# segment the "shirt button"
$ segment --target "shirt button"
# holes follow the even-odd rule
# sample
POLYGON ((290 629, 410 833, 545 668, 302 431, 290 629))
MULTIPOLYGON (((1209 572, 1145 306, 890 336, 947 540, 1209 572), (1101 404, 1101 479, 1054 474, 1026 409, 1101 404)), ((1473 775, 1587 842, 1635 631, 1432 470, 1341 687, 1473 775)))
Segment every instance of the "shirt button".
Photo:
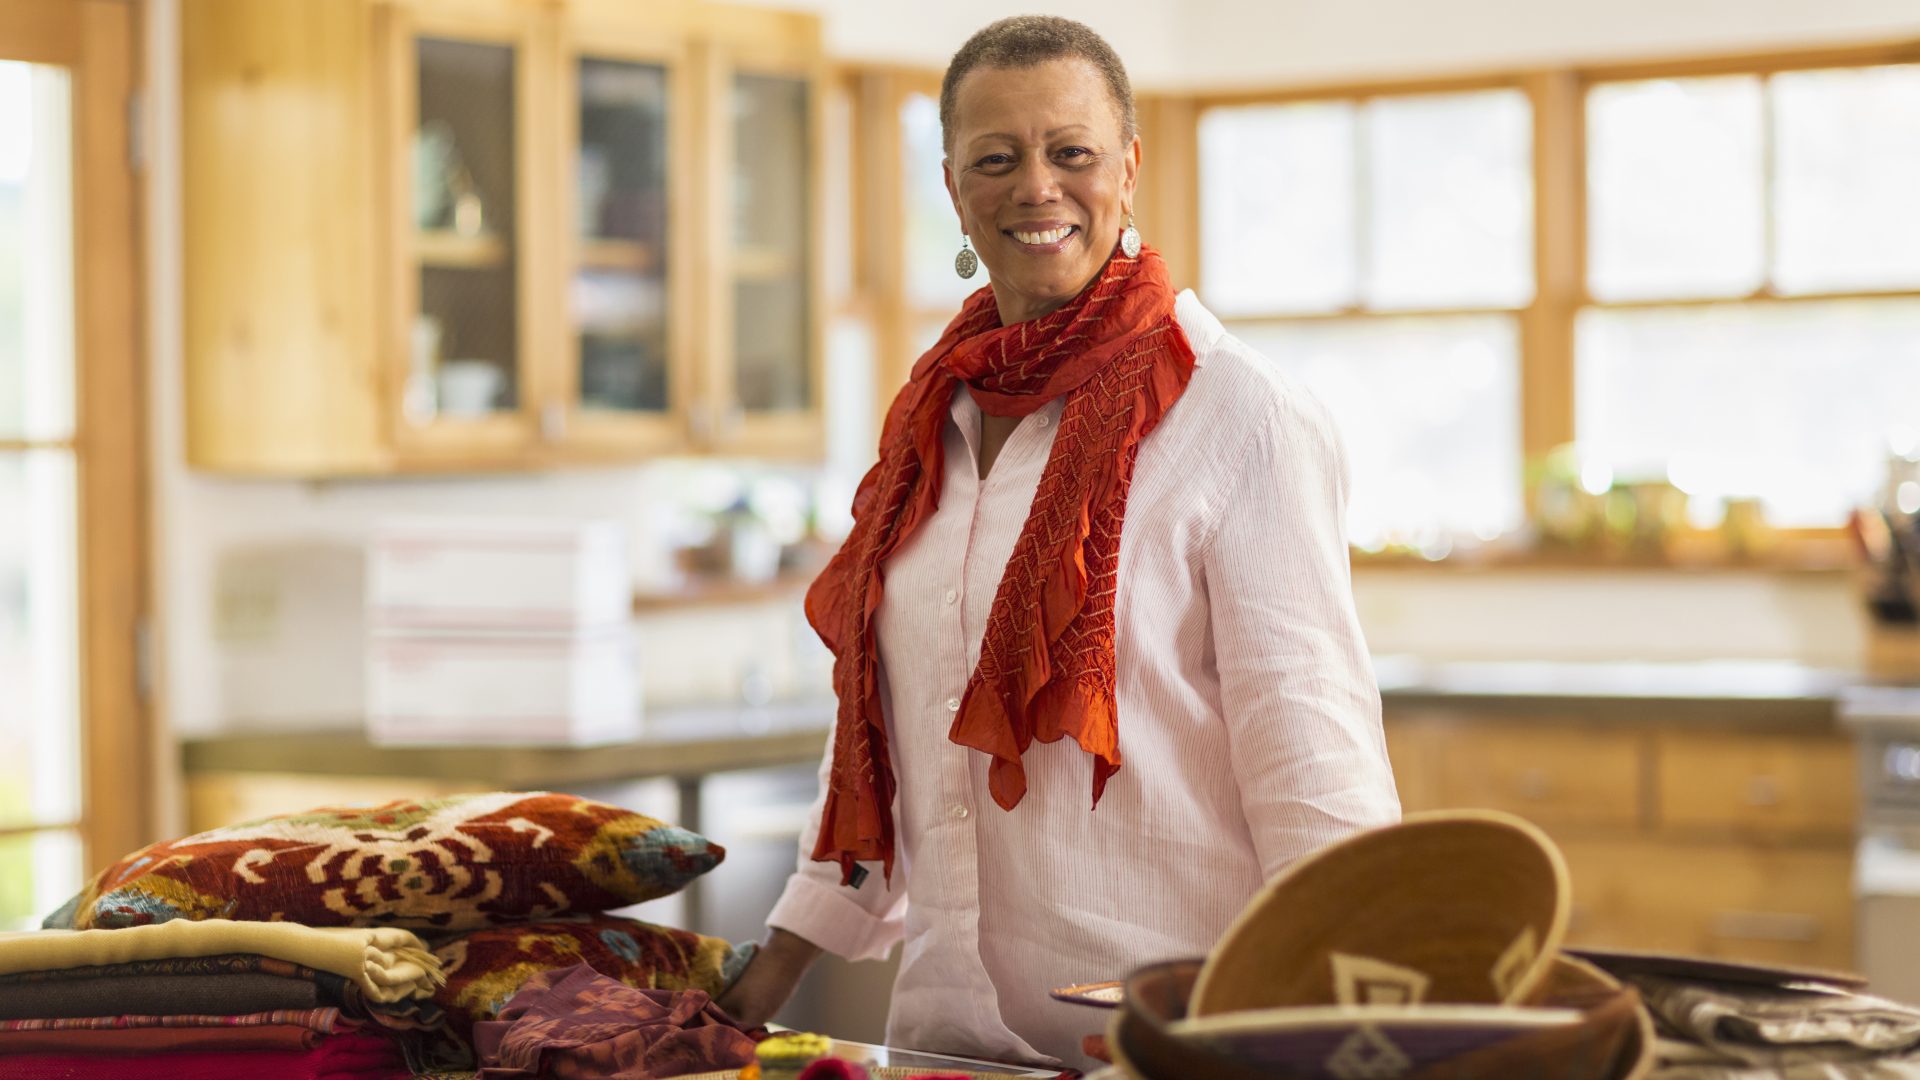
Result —
POLYGON ((952 712, 957 712, 961 704, 960 699, 956 697, 950 697, 946 702, 947 711, 952 712))
POLYGON ((961 804, 957 804, 953 806, 951 813, 955 819, 964 819, 968 817, 970 812, 966 806, 961 804))
POLYGON ((1044 428, 1050 425, 1050 418, 1045 415, 1040 415, 1038 418, 1038 426, 1044 428))
POLYGON ((957 601, 957 590, 949 589, 944 594, 945 603, 951 605, 957 601))

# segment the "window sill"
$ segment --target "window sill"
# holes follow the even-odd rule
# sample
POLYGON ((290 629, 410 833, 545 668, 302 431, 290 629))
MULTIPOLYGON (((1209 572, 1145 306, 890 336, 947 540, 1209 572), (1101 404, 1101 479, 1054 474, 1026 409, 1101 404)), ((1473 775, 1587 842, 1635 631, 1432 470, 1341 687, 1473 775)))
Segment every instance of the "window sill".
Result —
POLYGON ((1738 555, 1728 550, 1714 532, 1683 534, 1662 551, 1642 552, 1611 549, 1505 548, 1458 552, 1433 561, 1414 553, 1352 551, 1351 561, 1354 572, 1531 572, 1638 571, 1672 573, 1762 573, 1808 575, 1846 575, 1855 572, 1860 562, 1850 542, 1836 530, 1805 535, 1785 534, 1765 551, 1738 555))

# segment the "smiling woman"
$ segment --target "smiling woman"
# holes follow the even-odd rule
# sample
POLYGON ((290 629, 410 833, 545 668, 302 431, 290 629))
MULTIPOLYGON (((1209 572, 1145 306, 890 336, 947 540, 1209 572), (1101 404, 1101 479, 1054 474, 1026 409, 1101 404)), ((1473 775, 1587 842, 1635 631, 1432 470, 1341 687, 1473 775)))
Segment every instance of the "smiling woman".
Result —
POLYGON ((1306 851, 1399 813, 1380 728, 1378 693, 1352 607, 1342 524, 1346 463, 1324 410, 1171 283, 1166 261, 1140 242, 1131 211, 1143 155, 1124 66, 1092 29, 1057 17, 1016 17, 987 26, 956 53, 941 89, 945 184, 963 237, 991 273, 916 365, 892 406, 845 545, 808 593, 808 619, 834 654, 838 718, 797 870, 769 919, 771 937, 722 1004, 751 1023, 770 1017, 820 950, 866 959, 907 943, 889 1014, 888 1043, 979 1058, 1083 1067, 1087 1016, 1048 997, 1047 987, 1119 976, 1157 957, 1202 954, 1266 878, 1306 851))
POLYGON ((963 230, 989 266, 1003 324, 1011 325, 1049 313, 1079 293, 1107 261, 1124 224, 1129 224, 1141 156, 1125 74, 1114 60, 1104 65, 1075 55, 1019 67, 990 52, 990 43, 955 57, 942 88, 942 124, 947 146, 946 182, 963 230))

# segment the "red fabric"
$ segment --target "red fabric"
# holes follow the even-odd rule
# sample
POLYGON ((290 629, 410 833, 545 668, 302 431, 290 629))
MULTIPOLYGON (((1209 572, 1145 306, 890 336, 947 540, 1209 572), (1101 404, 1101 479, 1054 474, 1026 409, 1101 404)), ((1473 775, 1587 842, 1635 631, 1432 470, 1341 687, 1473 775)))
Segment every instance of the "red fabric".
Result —
POLYGON ((743 1067, 753 1061, 756 1039, 765 1036, 764 1029, 743 1030, 700 990, 668 991, 631 988, 582 964, 534 975, 500 1013, 500 1019, 475 1024, 472 1041, 481 1067, 475 1080, 646 1080, 743 1067))
MULTIPOLYGON (((141 1058, 134 1074, 146 1080, 301 1080, 403 1080, 411 1075, 395 1042, 376 1035, 362 1032, 330 1036, 314 1049, 301 1052, 257 1052, 201 1051, 165 1053, 141 1058)), ((128 1058, 105 1054, 63 1053, 7 1056, 0 1071, 9 1080, 125 1080, 130 1075, 128 1058)))
POLYGON ((1097 279, 1064 307, 1038 319, 1002 327, 990 287, 974 293, 934 347, 919 360, 883 425, 879 463, 866 475, 854 500, 855 528, 807 595, 808 619, 835 656, 834 680, 839 706, 829 791, 813 859, 838 862, 850 882, 856 860, 882 860, 889 878, 894 856, 893 777, 878 689, 874 621, 883 589, 883 563, 937 507, 943 462, 942 432, 955 381, 964 381, 984 413, 1024 417, 1065 395, 1064 411, 1030 512, 991 606, 980 657, 948 736, 956 743, 990 754, 989 788, 998 805, 1011 810, 1027 792, 1021 757, 1032 742, 1071 737, 1094 758, 1092 794, 1096 806, 1108 778, 1120 768, 1115 700, 1113 595, 1121 531, 1138 446, 1187 387, 1196 358, 1173 316, 1175 298, 1163 260, 1149 248, 1136 259, 1116 252, 1097 279))

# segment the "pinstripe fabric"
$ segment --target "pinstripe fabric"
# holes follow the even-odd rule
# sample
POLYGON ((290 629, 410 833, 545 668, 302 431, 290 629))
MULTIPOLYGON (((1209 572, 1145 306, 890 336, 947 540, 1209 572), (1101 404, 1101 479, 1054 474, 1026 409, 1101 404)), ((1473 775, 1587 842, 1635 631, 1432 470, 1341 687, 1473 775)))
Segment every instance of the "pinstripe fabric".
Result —
POLYGON ((978 408, 964 392, 951 400, 940 507, 890 559, 877 630, 889 740, 902 784, 894 805, 902 867, 890 890, 875 872, 859 890, 842 887, 837 866, 810 861, 822 804, 800 844, 800 866, 768 921, 849 958, 877 957, 906 942, 889 1021, 890 1043, 992 1058, 1085 1064, 1078 1044, 1103 1018, 1047 998, 1049 986, 1119 977, 1144 962, 1204 953, 1263 880, 1304 852, 1355 830, 1396 820, 1399 810, 1380 729, 1378 693, 1352 604, 1342 520, 1347 470, 1329 417, 1312 398, 1222 329, 1189 292, 1181 294, 1175 313, 1199 360, 1186 392, 1140 449, 1120 547, 1115 607, 1121 750, 1127 762, 1089 813, 1090 758, 1069 740, 1033 746, 1024 758, 1031 792, 1012 812, 999 809, 989 794, 987 758, 946 738, 953 714, 977 662, 991 603, 1036 491, 1062 407, 1058 401, 1022 420, 984 482, 977 479, 978 408))

